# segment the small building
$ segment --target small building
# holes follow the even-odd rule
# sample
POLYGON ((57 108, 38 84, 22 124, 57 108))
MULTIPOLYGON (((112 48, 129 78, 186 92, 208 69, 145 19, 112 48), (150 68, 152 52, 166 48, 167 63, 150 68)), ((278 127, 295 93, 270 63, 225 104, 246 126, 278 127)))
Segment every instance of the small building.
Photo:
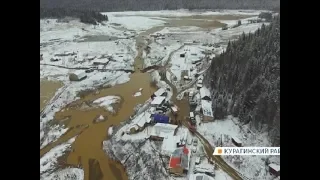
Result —
POLYGON ((201 123, 201 119, 199 115, 197 115, 196 114, 195 119, 197 123, 201 123))
POLYGON ((175 135, 178 126, 176 125, 161 123, 157 123, 153 126, 152 126, 150 134, 150 138, 154 140, 158 140, 162 141, 165 139, 163 138, 172 137, 175 135))
POLYGON ((201 63, 202 60, 200 59, 193 59, 192 61, 192 65, 193 64, 201 63))
POLYGON ((177 114, 178 112, 178 107, 175 105, 171 107, 172 112, 173 114, 177 114))
POLYGON ((162 96, 157 96, 159 97, 154 97, 151 103, 151 107, 152 106, 154 107, 161 106, 164 104, 166 97, 162 96))
POLYGON ((185 57, 185 53, 182 53, 181 52, 180 57, 184 58, 182 57, 185 57))
POLYGON ((184 76, 184 80, 191 80, 191 77, 187 76, 184 76))
POLYGON ((80 81, 86 78, 87 76, 84 70, 78 70, 74 72, 69 74, 69 80, 72 81, 80 81))
POLYGON ((236 137, 232 137, 232 143, 238 147, 241 147, 242 145, 242 144, 241 140, 236 137))
POLYGON ((166 136, 168 137, 164 137, 163 142, 161 147, 161 151, 162 153, 170 156, 173 151, 174 153, 174 151, 178 146, 179 148, 180 142, 181 144, 180 137, 181 136, 166 136))
POLYGON ((189 93, 189 99, 192 99, 194 95, 194 93, 195 92, 191 91, 189 93))
POLYGON ((194 119, 195 117, 193 112, 190 112, 189 115, 190 119, 194 119))
POLYGON ((197 89, 200 89, 204 86, 201 84, 197 84, 196 87, 197 85, 197 89))
POLYGON ((151 95, 152 100, 154 97, 164 96, 166 92, 165 88, 160 88, 155 92, 151 95))
POLYGON ((159 114, 153 114, 153 116, 152 117, 154 122, 159 123, 163 123, 168 124, 170 122, 170 118, 167 116, 159 114))
POLYGON ((203 116, 203 120, 204 122, 213 121, 214 119, 212 108, 212 104, 211 101, 205 100, 201 100, 201 108, 200 112, 202 112, 203 116))
POLYGON ((198 165, 200 164, 201 160, 201 159, 198 155, 195 160, 195 164, 198 165))
POLYGON ((187 174, 189 169, 190 153, 189 149, 184 146, 185 147, 178 148, 172 153, 169 162, 169 173, 172 174, 180 175, 187 174))
POLYGON ((277 177, 280 176, 280 165, 275 164, 271 163, 270 165, 269 163, 269 173, 270 173, 275 176, 277 177))
POLYGON ((201 87, 200 90, 200 96, 202 100, 207 100, 211 101, 211 94, 209 90, 205 87, 201 87))
POLYGON ((203 80, 204 76, 203 75, 199 75, 198 78, 198 80, 203 80))

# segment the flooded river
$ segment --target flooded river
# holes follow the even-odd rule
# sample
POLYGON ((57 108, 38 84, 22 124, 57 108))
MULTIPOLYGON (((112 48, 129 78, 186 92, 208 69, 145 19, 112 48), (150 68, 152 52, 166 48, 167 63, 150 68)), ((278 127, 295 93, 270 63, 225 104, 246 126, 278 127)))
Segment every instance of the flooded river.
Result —
POLYGON ((40 80, 40 111, 41 111, 49 100, 53 97, 55 93, 63 84, 61 82, 57 81, 50 81, 46 80, 42 79, 44 80, 40 80))
MULTIPOLYGON (((151 78, 148 73, 140 73, 144 63, 142 56, 143 50, 149 43, 143 37, 161 30, 167 26, 196 26, 206 28, 215 28, 225 25, 217 21, 209 22, 205 21, 197 22, 194 20, 184 18, 180 20, 175 19, 167 20, 168 25, 162 26, 154 27, 140 34, 136 38, 138 55, 135 59, 134 68, 136 72, 130 75, 130 81, 124 84, 117 85, 110 88, 99 89, 99 93, 90 93, 73 103, 72 103, 75 108, 67 107, 55 115, 55 119, 59 122, 64 124, 71 129, 54 143, 52 143, 40 150, 40 156, 46 153, 53 147, 61 143, 66 141, 72 137, 78 135, 75 141, 72 145, 72 150, 66 158, 67 165, 80 165, 83 167, 85 174, 85 180, 127 180, 128 178, 123 167, 117 162, 110 160, 102 149, 102 143, 107 137, 107 128, 113 125, 118 125, 123 121, 127 119, 133 114, 134 108, 137 104, 144 103, 157 88, 151 86, 151 78), (84 102, 91 102, 101 97, 107 96, 110 95, 121 96, 121 102, 117 105, 117 113, 113 115, 102 108, 95 108, 87 110, 82 110, 78 107, 84 102), (106 121, 95 123, 93 121, 99 114, 107 117, 106 121), (137 97, 133 97, 133 94, 139 90, 139 88, 143 88, 142 95, 137 97)), ((180 112, 178 119, 186 118, 189 112, 189 106, 186 100, 177 101, 175 97, 177 95, 176 89, 174 89, 174 103, 178 105, 180 112)))

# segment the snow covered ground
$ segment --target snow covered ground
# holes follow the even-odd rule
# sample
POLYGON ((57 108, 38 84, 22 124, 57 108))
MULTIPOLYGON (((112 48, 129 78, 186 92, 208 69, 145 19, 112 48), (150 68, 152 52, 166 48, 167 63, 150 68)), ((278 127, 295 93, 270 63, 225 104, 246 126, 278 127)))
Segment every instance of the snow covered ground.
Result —
POLYGON ((149 66, 154 65, 164 65, 168 60, 170 54, 174 51, 181 47, 183 44, 172 40, 169 40, 165 41, 160 41, 154 42, 149 45, 150 49, 150 53, 148 55, 145 60, 145 64, 149 66))
POLYGON ((83 180, 83 175, 80 175, 79 172, 80 168, 78 171, 76 168, 70 168, 74 171, 68 171, 66 172, 62 171, 54 173, 53 173, 57 168, 58 158, 62 156, 65 152, 70 150, 71 144, 75 141, 76 137, 73 137, 66 142, 57 146, 53 148, 48 152, 41 157, 43 158, 40 158, 40 179, 52 179, 56 176, 60 177, 70 173, 70 174, 74 174, 78 177, 82 178, 83 180))
MULTIPOLYGON (((244 147, 248 146, 251 147, 270 147, 273 145, 268 141, 267 134, 263 134, 251 132, 247 126, 242 126, 242 128, 239 127, 237 118, 233 118, 231 115, 227 118, 222 120, 216 120, 215 122, 203 123, 198 127, 198 131, 208 140, 213 147, 220 145, 221 139, 222 136, 222 146, 229 147, 234 147, 233 143, 231 142, 231 138, 234 137, 240 139, 244 147)), ((274 178, 269 175, 265 161, 270 158, 274 162, 279 162, 280 157, 256 156, 222 156, 226 161, 230 165, 237 170, 242 173, 249 178, 258 179, 270 179, 274 178)))
POLYGON ((172 66, 170 67, 171 71, 177 79, 177 81, 181 81, 182 78, 181 77, 182 71, 187 71, 188 73, 184 75, 187 76, 193 77, 198 71, 198 69, 195 63, 192 62, 202 60, 203 57, 204 59, 204 54, 201 53, 201 51, 208 50, 203 47, 194 45, 195 46, 189 45, 187 45, 182 49, 173 54, 172 59, 170 63, 172 66), (185 57, 180 57, 180 54, 182 54, 185 53, 185 57), (192 68, 192 72, 191 70, 192 68))
POLYGON ((160 20, 152 19, 147 17, 139 16, 128 16, 125 18, 117 16, 117 14, 111 12, 109 13, 104 13, 102 14, 107 14, 109 18, 109 22, 119 24, 123 27, 130 30, 134 30, 138 32, 140 32, 151 28, 155 26, 159 26, 164 24, 165 22, 160 20), (136 23, 131 23, 134 22, 136 23))

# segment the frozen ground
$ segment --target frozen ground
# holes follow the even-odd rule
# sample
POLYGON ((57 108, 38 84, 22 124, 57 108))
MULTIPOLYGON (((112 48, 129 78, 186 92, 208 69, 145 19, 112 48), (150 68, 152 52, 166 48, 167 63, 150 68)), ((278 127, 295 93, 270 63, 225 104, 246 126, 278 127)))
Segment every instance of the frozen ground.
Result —
MULTIPOLYGON (((236 137, 241 140, 244 146, 255 147, 270 147, 271 143, 268 141, 267 134, 261 133, 263 134, 251 132, 247 126, 242 126, 242 128, 239 127, 237 118, 233 118, 231 115, 227 118, 222 120, 217 120, 214 122, 207 123, 203 123, 198 127, 198 131, 208 140, 213 147, 219 146, 222 138, 222 146, 229 147, 234 146, 231 141, 231 137, 236 137)), ((265 164, 266 159, 270 158, 274 162, 278 162, 279 157, 257 156, 222 156, 230 165, 249 178, 256 179, 272 179, 267 170, 267 166, 265 164)))

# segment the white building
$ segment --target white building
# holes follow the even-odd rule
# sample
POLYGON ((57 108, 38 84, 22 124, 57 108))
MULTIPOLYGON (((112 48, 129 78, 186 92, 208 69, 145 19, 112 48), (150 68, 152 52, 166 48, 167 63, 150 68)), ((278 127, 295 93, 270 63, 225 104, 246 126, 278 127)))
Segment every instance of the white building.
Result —
POLYGON ((85 71, 83 70, 78 70, 74 72, 69 74, 69 80, 72 81, 80 81, 86 78, 87 76, 85 71))
POLYGON ((205 87, 201 87, 203 88, 200 88, 200 95, 202 100, 207 100, 211 101, 211 94, 209 90, 205 87))
POLYGON ((204 86, 202 84, 198 84, 196 85, 198 89, 202 88, 204 86))
POLYGON ((161 106, 165 101, 166 97, 162 96, 157 96, 156 98, 155 96, 151 103, 151 106, 161 106))
POLYGON ((271 163, 272 164, 267 165, 269 166, 269 172, 274 175, 276 176, 280 176, 280 165, 271 163))
POLYGON ((172 135, 164 137, 163 142, 161 147, 161 151, 163 154, 170 155, 174 152, 177 147, 177 144, 181 143, 180 142, 180 138, 181 140, 180 136, 170 136, 172 135))
POLYGON ((201 108, 203 115, 203 121, 212 121, 214 118, 212 108, 212 102, 207 100, 201 100, 201 108))
POLYGON ((156 123, 152 128, 150 134, 150 136, 153 136, 162 138, 173 137, 178 126, 177 125, 169 124, 160 123, 156 123))
POLYGON ((158 89, 156 92, 154 92, 152 96, 155 97, 161 96, 167 91, 163 88, 158 89))
POLYGON ((235 136, 233 136, 232 139, 232 141, 235 145, 240 147, 241 145, 242 147, 242 143, 240 139, 235 136))

